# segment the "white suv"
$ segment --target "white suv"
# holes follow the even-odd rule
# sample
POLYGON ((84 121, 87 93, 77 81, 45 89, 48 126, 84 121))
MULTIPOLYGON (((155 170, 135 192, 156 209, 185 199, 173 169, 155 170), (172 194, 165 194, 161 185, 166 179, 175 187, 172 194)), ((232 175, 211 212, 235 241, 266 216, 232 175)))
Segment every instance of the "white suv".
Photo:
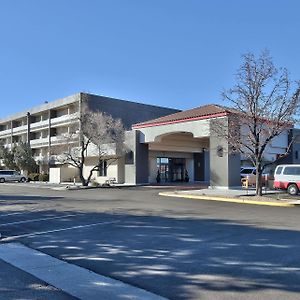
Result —
POLYGON ((296 195, 299 193, 300 185, 300 165, 298 164, 288 164, 286 165, 278 165, 275 170, 274 188, 279 189, 287 190, 288 193, 292 195, 296 195))
POLYGON ((20 172, 13 170, 0 170, 0 182, 2 183, 11 181, 26 182, 27 180, 27 179, 24 175, 20 174, 20 172))

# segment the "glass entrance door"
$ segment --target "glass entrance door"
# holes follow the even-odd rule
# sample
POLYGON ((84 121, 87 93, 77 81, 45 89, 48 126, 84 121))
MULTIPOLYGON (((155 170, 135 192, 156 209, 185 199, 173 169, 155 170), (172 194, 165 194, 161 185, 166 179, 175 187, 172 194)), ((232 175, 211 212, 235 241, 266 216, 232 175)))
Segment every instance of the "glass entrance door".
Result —
POLYGON ((160 178, 161 182, 168 182, 170 181, 169 174, 169 158, 164 158, 160 157, 162 158, 157 158, 157 167, 160 174, 160 178))
POLYGON ((184 181, 185 171, 185 159, 181 158, 173 158, 169 160, 170 168, 172 176, 172 179, 170 179, 174 182, 179 181, 184 181))
POLYGON ((184 181, 185 179, 185 159, 183 158, 172 158, 161 157, 157 158, 157 168, 160 174, 161 183, 162 182, 169 182, 184 181))

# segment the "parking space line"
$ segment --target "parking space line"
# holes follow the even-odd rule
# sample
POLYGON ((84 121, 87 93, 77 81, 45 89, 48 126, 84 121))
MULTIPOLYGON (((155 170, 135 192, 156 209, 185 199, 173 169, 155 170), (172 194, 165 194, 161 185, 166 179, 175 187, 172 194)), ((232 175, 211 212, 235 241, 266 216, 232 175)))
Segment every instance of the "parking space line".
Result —
POLYGON ((118 223, 121 221, 119 220, 115 220, 117 221, 101 222, 83 225, 74 226, 70 227, 52 230, 37 232, 26 234, 12 236, 6 237, 1 239, 2 242, 6 242, 14 240, 21 238, 30 237, 38 235, 42 235, 52 233, 65 231, 70 230, 85 228, 102 225, 105 225, 118 223))
POLYGON ((20 224, 36 222, 41 221, 51 220, 65 218, 74 216, 78 216, 78 214, 71 214, 67 215, 54 217, 51 217, 35 219, 20 221, 13 222, 2 224, 0 224, 0 228, 2 226, 7 226, 20 224))

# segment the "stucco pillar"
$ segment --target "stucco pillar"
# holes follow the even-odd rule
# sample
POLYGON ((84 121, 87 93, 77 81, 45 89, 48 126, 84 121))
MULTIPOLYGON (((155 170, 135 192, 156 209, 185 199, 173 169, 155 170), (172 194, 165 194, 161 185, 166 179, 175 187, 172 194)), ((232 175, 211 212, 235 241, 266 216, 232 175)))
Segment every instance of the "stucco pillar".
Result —
POLYGON ((213 188, 229 188, 240 187, 240 154, 233 154, 229 149, 228 141, 225 135, 227 131, 228 127, 228 122, 227 118, 211 120, 210 147, 210 186, 213 188), (220 127, 222 130, 222 134, 220 134, 220 127), (213 129, 214 125, 217 129, 213 129))
POLYGON ((148 176, 149 168, 148 164, 149 158, 148 144, 140 143, 140 133, 137 129, 132 131, 127 131, 125 134, 125 142, 127 149, 127 153, 125 159, 125 183, 139 184, 148 183, 148 176))

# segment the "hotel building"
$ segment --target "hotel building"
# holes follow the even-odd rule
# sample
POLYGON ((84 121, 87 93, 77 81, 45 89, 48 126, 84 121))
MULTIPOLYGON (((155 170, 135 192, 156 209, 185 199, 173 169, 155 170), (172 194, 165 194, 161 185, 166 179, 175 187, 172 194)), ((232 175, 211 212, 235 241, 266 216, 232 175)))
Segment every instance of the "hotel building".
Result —
MULTIPOLYGON (((72 134, 74 146, 78 145, 80 129, 79 118, 82 105, 87 105, 90 110, 105 112, 115 118, 121 118, 126 130, 125 137, 125 143, 129 151, 120 159, 111 164, 107 164, 101 172, 95 172, 93 180, 101 182, 113 177, 119 183, 143 184, 156 182, 158 169, 162 182, 183 181, 187 172, 190 181, 203 182, 210 182, 210 185, 227 188, 240 185, 240 168, 244 161, 238 154, 229 154, 228 143, 224 140, 220 140, 211 130, 211 122, 226 119, 229 113, 227 109, 218 105, 208 105, 184 111, 89 94, 85 93, 79 93, 74 95, 35 107, 28 110, 0 120, 0 143, 9 148, 16 143, 27 142, 32 149, 34 157, 40 168, 40 172, 50 173, 50 181, 54 182, 71 181, 77 176, 77 170, 72 167, 59 164, 55 157, 60 154, 58 146, 66 143, 66 134, 72 134), (219 150, 221 146, 222 156, 219 150)), ((288 131, 272 141, 268 148, 266 156, 269 161, 274 161, 278 155, 285 153, 290 137, 288 131)), ((88 154, 84 171, 86 175, 94 165, 97 159, 92 153, 88 154)), ((295 151, 299 149, 295 146, 295 151)))

